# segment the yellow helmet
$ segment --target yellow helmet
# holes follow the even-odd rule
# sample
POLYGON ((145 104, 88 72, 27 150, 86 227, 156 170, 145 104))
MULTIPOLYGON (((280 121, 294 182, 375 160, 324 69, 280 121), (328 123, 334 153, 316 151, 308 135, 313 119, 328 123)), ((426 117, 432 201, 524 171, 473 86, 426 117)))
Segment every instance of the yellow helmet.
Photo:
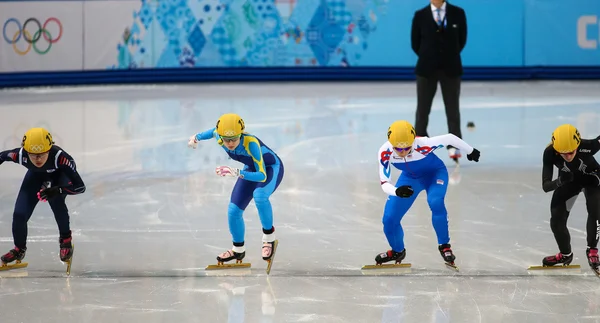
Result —
POLYGON ((241 135, 245 128, 244 122, 242 118, 238 115, 233 113, 229 113, 221 116, 218 120, 216 124, 216 129, 219 136, 224 137, 235 137, 241 135))
POLYGON ((404 120, 398 120, 391 124, 389 128, 387 134, 388 140, 394 147, 403 148, 410 147, 412 146, 416 136, 416 132, 413 126, 408 122, 404 120))
POLYGON ((32 128, 27 131, 23 137, 21 145, 26 152, 33 154, 39 154, 44 153, 50 150, 54 142, 50 133, 46 129, 42 128, 32 128))
POLYGON ((560 153, 567 153, 575 151, 579 146, 581 141, 581 137, 577 129, 573 125, 567 124, 563 124, 555 129, 552 135, 552 143, 554 150, 560 153))

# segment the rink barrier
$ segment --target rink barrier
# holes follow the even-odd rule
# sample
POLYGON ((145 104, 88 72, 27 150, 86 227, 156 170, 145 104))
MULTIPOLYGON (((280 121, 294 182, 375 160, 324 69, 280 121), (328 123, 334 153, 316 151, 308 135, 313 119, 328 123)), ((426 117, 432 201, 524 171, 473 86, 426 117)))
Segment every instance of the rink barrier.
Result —
MULTIPOLYGON (((410 67, 354 67, 350 68, 330 67, 306 68, 302 67, 292 68, 203 68, 183 69, 179 68, 115 70, 44 72, 8 73, 0 73, 0 88, 17 87, 46 86, 94 85, 103 84, 142 84, 175 83, 230 82, 306 81, 409 81, 415 79, 414 68, 410 67)), ((466 67, 462 80, 566 80, 593 80, 600 79, 600 65, 590 67, 517 67, 513 68, 497 67, 466 67)))

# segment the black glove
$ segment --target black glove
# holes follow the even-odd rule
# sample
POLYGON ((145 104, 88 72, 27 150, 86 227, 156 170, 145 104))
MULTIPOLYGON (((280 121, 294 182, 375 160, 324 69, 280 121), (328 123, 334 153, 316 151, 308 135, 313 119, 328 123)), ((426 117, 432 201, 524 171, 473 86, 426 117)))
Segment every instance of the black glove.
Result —
POLYGON ((401 186, 396 189, 396 195, 403 198, 407 198, 413 195, 414 192, 411 186, 403 185, 405 186, 401 186))
POLYGON ((598 174, 585 174, 583 175, 582 176, 582 184, 585 188, 586 185, 587 187, 592 186, 600 186, 600 179, 598 176, 598 174))
POLYGON ((63 193, 63 189, 57 186, 55 186, 46 189, 42 189, 38 194, 38 198, 42 201, 50 200, 51 199, 63 193))
POLYGON ((559 186, 562 186, 571 182, 574 180, 574 173, 569 171, 570 172, 560 172, 559 175, 559 186))
POLYGON ((472 152, 466 156, 469 161, 473 161, 478 162, 479 160, 480 155, 480 151, 474 148, 472 152))

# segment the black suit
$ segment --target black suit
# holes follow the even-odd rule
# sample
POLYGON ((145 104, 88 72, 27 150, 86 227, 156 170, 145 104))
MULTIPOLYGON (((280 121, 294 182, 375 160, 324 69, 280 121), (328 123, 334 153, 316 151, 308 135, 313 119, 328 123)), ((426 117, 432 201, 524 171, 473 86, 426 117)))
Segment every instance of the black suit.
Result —
POLYGON ((449 132, 461 138, 459 102, 461 81, 463 70, 460 53, 465 46, 467 38, 467 23, 464 9, 446 2, 445 17, 441 26, 437 25, 430 5, 415 12, 412 23, 411 38, 412 49, 419 56, 415 71, 417 78, 417 107, 415 127, 418 136, 427 136, 428 119, 431 109, 432 102, 437 90, 437 83, 440 83, 445 107, 449 132))

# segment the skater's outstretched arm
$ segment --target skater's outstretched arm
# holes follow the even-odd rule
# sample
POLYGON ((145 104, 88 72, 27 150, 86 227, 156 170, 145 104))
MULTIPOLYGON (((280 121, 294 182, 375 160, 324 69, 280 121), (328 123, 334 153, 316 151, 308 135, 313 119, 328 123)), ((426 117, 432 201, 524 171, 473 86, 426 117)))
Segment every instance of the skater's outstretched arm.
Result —
POLYGON ((57 167, 60 170, 68 177, 70 181, 68 185, 61 187, 63 193, 70 195, 75 195, 79 194, 84 193, 86 189, 85 185, 76 168, 76 164, 73 158, 69 155, 63 151, 56 157, 58 157, 56 161, 57 167))
POLYGON ((212 128, 210 129, 205 131, 191 136, 188 142, 188 147, 195 149, 196 149, 199 141, 203 140, 207 140, 215 137, 216 135, 216 128, 212 128))
POLYGON ((253 160, 256 171, 254 172, 243 170, 240 171, 240 177, 246 180, 256 182, 265 182, 267 178, 260 142, 254 137, 249 135, 245 135, 247 136, 243 136, 243 145, 249 155, 253 160))
POLYGON ((389 142, 385 142, 380 148, 378 153, 380 182, 382 190, 387 194, 392 196, 396 196, 396 187, 390 183, 391 177, 391 170, 390 159, 392 152, 392 146, 389 142))
POLYGON ((554 167, 553 163, 553 159, 555 152, 551 145, 545 149, 543 157, 542 178, 542 187, 544 192, 548 192, 552 191, 565 184, 573 180, 573 174, 570 172, 563 172, 562 178, 559 171, 559 176, 556 180, 552 180, 553 176, 553 171, 554 167))
POLYGON ((14 148, 16 149, 8 150, 0 152, 0 165, 5 161, 11 161, 15 163, 19 163, 19 155, 21 148, 14 148))
POLYGON ((446 134, 438 136, 430 137, 421 137, 420 140, 430 147, 435 147, 440 145, 445 146, 452 146, 466 152, 467 154, 471 154, 474 150, 474 148, 458 137, 453 134, 446 134))
POLYGON ((597 138, 593 140, 592 149, 592 155, 594 155, 600 151, 600 136, 597 137, 597 138))
POLYGON ((200 133, 198 133, 195 135, 195 139, 198 141, 202 140, 206 140, 214 138, 216 134, 216 128, 212 128, 200 133))

